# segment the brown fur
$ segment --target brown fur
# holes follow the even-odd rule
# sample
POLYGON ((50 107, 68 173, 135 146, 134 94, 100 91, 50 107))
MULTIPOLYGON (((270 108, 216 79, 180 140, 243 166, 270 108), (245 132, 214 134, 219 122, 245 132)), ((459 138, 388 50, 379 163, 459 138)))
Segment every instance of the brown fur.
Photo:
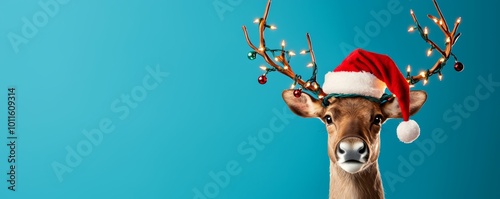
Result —
MULTIPOLYGON (((330 105, 326 107, 322 106, 320 101, 313 98, 307 94, 303 94, 298 98, 293 95, 293 90, 288 90, 283 92, 283 98, 292 111, 296 114, 302 117, 316 117, 321 119, 326 125, 328 136, 328 153, 330 160, 330 199, 343 199, 347 198, 352 199, 383 199, 384 195, 381 178, 378 166, 378 159, 380 151, 380 135, 381 125, 385 122, 387 118, 396 118, 401 117, 400 108, 396 100, 381 105, 363 98, 343 98, 337 99, 333 98, 329 99, 330 105), (338 164, 338 159, 336 151, 339 143, 344 139, 354 142, 361 140, 365 142, 368 147, 368 159, 357 173, 353 173, 346 172, 338 164), (380 125, 374 124, 374 117, 381 114, 382 118, 380 125), (333 119, 333 124, 328 124, 324 117, 328 115, 333 119)), ((410 115, 415 114, 420 109, 427 99, 426 93, 422 91, 411 91, 410 96, 410 115)))
POLYGON ((374 163, 364 170, 360 172, 353 174, 348 173, 343 170, 334 163, 330 161, 330 199, 341 199, 348 198, 357 199, 355 198, 364 199, 379 199, 384 198, 384 194, 380 174, 378 170, 378 163, 374 163))
POLYGON ((330 172, 331 179, 330 186, 330 199, 343 198, 349 198, 372 199, 383 198, 383 189, 378 167, 378 161, 380 141, 379 136, 380 126, 372 124, 373 117, 378 114, 382 114, 379 105, 362 98, 347 98, 343 99, 336 99, 328 108, 325 113, 334 115, 334 125, 327 126, 328 136, 328 153, 331 159, 330 172), (368 146, 370 151, 368 161, 362 168, 362 171, 354 174, 351 174, 343 170, 336 164, 337 158, 335 151, 338 144, 341 140, 348 137, 357 137, 365 141, 368 146))

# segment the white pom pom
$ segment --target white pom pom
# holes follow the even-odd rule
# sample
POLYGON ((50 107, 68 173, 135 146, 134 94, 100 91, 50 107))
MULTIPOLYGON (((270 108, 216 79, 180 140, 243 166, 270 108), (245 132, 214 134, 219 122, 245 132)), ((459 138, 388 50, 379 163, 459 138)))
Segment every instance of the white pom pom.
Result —
POLYGON ((397 135, 400 141, 401 141, 408 144, 409 143, 413 142, 415 140, 419 137, 420 131, 419 125, 413 120, 408 120, 410 121, 404 121, 399 124, 397 128, 397 135))

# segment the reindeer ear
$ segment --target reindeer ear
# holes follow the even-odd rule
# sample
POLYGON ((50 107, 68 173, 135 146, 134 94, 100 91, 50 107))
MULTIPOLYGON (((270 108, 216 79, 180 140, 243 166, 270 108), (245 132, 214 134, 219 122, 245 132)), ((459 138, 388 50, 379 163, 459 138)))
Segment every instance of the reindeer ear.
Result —
POLYGON ((293 93, 294 93, 294 90, 287 90, 283 91, 282 96, 285 102, 291 110, 293 112, 299 116, 308 118, 313 117, 320 117, 323 110, 323 107, 320 101, 312 97, 308 94, 306 93, 302 93, 300 97, 295 97, 293 93))
MULTIPOLYGON (((410 91, 410 105, 409 110, 410 116, 413 115, 418 112, 425 102, 427 98, 427 95, 425 91, 410 91)), ((401 110, 397 100, 393 100, 393 101, 385 103, 381 108, 384 115, 388 118, 402 118, 401 110)))

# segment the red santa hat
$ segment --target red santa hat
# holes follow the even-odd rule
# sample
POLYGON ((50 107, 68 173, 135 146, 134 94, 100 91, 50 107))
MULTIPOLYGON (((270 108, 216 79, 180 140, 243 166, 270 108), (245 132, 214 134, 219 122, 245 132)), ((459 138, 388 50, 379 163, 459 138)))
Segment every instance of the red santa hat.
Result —
POLYGON ((397 135, 400 141, 406 143, 410 143, 417 139, 420 133, 420 129, 418 125, 415 121, 409 119, 409 108, 410 104, 409 85, 392 59, 386 55, 378 54, 360 49, 356 49, 336 68, 332 72, 328 72, 325 76, 325 81, 322 88, 325 93, 352 94, 367 96, 375 98, 382 98, 386 88, 394 95, 398 101, 401 110, 403 122, 400 123, 397 128, 397 135))

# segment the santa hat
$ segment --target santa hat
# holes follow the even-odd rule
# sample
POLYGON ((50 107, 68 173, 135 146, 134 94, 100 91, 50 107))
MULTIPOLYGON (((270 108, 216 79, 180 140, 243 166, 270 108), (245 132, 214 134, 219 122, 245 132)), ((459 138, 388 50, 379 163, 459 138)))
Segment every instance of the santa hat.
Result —
POLYGON ((420 135, 420 129, 418 125, 415 121, 409 119, 409 108, 410 104, 409 85, 406 79, 405 79, 392 59, 386 55, 378 54, 360 49, 356 49, 336 68, 332 72, 328 72, 325 76, 325 81, 322 87, 324 92, 329 94, 333 93, 340 94, 353 94, 371 97, 379 99, 383 96, 386 88, 394 95, 398 101, 401 110, 403 122, 400 123, 397 128, 397 135, 400 141, 407 143, 413 142, 420 135))

